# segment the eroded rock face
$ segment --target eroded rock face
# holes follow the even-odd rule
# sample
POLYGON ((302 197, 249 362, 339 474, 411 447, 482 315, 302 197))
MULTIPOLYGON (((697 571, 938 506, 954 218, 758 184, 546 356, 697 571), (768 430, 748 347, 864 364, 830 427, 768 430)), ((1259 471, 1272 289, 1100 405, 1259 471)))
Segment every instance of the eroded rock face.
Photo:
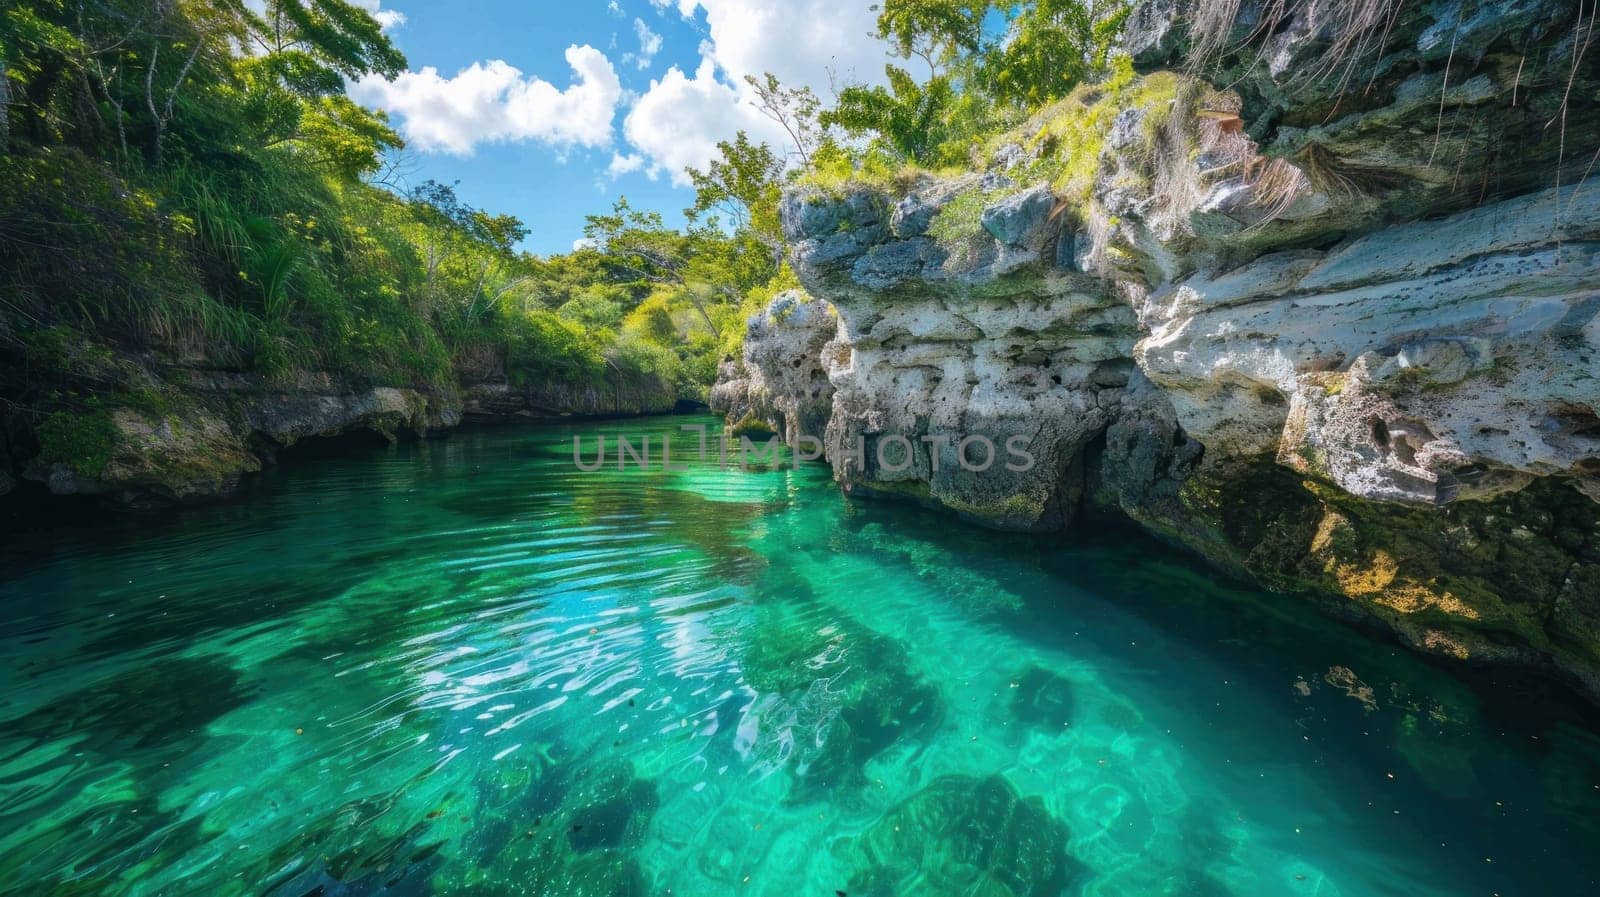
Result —
POLYGON ((1141 369, 1170 396, 1184 429, 1220 458, 1275 452, 1288 467, 1330 480, 1357 498, 1437 504, 1517 489, 1539 476, 1585 479, 1600 448, 1591 420, 1600 402, 1600 345, 1592 339, 1600 302, 1600 197, 1569 189, 1532 194, 1430 222, 1381 229, 1329 251, 1276 252, 1229 272, 1204 271, 1152 291, 1142 315, 1149 332, 1135 350, 1141 369))
POLYGON ((826 350, 839 329, 834 306, 795 290, 776 296, 770 304, 748 321, 741 359, 724 363, 710 398, 710 406, 736 424, 753 425, 777 435, 789 445, 798 448, 802 436, 821 440, 831 413, 834 390, 826 366, 830 353, 826 350))
POLYGON ((1099 280, 1076 270, 1070 248, 1075 236, 1052 211, 1057 202, 1045 186, 1015 191, 995 177, 981 183, 928 183, 892 204, 866 191, 839 198, 819 192, 790 194, 784 208, 796 270, 814 294, 825 297, 838 312, 838 333, 820 357, 834 391, 826 433, 826 453, 846 487, 912 493, 994 526, 1017 529, 1054 529, 1069 520, 1078 492, 1066 474, 1086 444, 1109 423, 1132 366, 1128 361, 1136 335, 1134 316, 1099 280), (997 188, 965 245, 948 249, 923 234, 928 223, 967 191, 997 188))
MULTIPOLYGON (((115 507, 208 500, 233 494, 248 475, 273 462, 278 453, 308 439, 367 433, 393 441, 402 434, 429 435, 463 423, 674 412, 679 398, 674 386, 655 376, 608 376, 603 383, 510 385, 502 360, 492 350, 469 353, 456 361, 459 384, 398 387, 352 383, 323 372, 296 372, 272 379, 255 373, 200 367, 204 362, 69 341, 57 368, 32 382, 6 381, 0 390, 0 497, 14 490, 18 479, 37 481, 53 494, 99 496, 115 507), (92 403, 57 402, 50 394, 94 396, 92 403)), ((0 370, 27 370, 25 366, 0 347, 0 370)))
POLYGON ((673 410, 677 397, 665 383, 642 383, 620 384, 603 387, 589 384, 551 383, 514 385, 503 380, 466 384, 461 393, 461 416, 470 422, 541 421, 573 416, 588 417, 624 416, 667 413, 673 410))
POLYGON ((1573 67, 1572 8, 1544 0, 1478 4, 1459 22, 1459 4, 1242 4, 1236 22, 1205 23, 1228 5, 1159 0, 1138 10, 1129 46, 1147 63, 1201 62, 1140 90, 1105 130, 1087 197, 1035 179, 1050 122, 1032 121, 976 175, 839 191, 792 189, 782 207, 794 268, 809 291, 838 309, 838 334, 816 358, 834 386, 827 457, 845 488, 911 496, 999 528, 1039 531, 1063 527, 1081 510, 1114 511, 1270 587, 1337 597, 1330 608, 1382 621, 1416 648, 1460 659, 1554 667, 1600 698, 1600 196, 1561 155, 1550 91, 1531 87, 1527 66, 1576 89, 1564 125, 1591 147, 1600 136, 1593 67, 1573 67), (997 445, 1024 439, 1037 463, 1023 470, 961 465, 956 442, 977 436, 997 445), (1528 56, 1520 73, 1505 41, 1514 33, 1528 56), (1311 83, 1301 74, 1331 65, 1342 75, 1311 83))

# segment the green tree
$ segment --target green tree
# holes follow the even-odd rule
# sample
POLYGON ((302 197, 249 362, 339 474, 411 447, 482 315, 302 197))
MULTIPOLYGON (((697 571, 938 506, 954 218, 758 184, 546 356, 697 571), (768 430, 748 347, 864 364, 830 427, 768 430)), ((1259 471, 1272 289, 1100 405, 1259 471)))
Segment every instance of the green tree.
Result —
POLYGON ((984 88, 999 100, 1023 108, 1039 105, 1066 95, 1075 85, 1105 71, 1112 48, 1132 6, 1125 0, 1034 0, 1024 3, 996 4, 1007 17, 1008 25, 1004 37, 984 49, 979 68, 984 88))
POLYGON ((990 2, 960 2, 956 0, 886 0, 877 19, 878 36, 890 42, 900 57, 907 59, 921 59, 928 66, 928 79, 937 78, 957 56, 978 52, 981 44, 983 21, 991 6, 990 2))
POLYGON ((907 158, 919 162, 935 162, 940 147, 950 136, 946 127, 946 115, 957 93, 949 75, 939 75, 921 84, 905 69, 890 64, 885 70, 889 86, 851 86, 840 92, 837 106, 821 114, 824 124, 836 126, 854 136, 877 136, 907 158))
POLYGON ((733 141, 718 142, 719 157, 711 161, 705 171, 689 168, 687 173, 696 192, 695 202, 684 214, 693 221, 703 219, 711 212, 721 212, 736 231, 747 231, 762 243, 773 256, 774 264, 780 259, 784 244, 778 213, 784 172, 784 163, 767 144, 752 144, 745 132, 739 131, 733 141))

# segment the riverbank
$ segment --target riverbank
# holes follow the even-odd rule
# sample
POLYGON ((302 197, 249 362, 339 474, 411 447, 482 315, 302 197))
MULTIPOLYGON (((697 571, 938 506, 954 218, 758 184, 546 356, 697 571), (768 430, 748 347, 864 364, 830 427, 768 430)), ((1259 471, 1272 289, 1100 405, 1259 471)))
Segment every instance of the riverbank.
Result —
POLYGON ((404 436, 426 436, 470 422, 479 423, 620 417, 671 412, 683 403, 670 387, 657 383, 511 385, 503 381, 474 383, 455 389, 355 385, 321 373, 302 373, 279 379, 234 372, 151 365, 123 359, 117 380, 48 413, 10 402, 4 425, 6 488, 0 489, 0 503, 18 483, 36 483, 55 496, 92 496, 121 507, 205 501, 233 495, 245 479, 304 442, 365 435, 391 441, 404 436))

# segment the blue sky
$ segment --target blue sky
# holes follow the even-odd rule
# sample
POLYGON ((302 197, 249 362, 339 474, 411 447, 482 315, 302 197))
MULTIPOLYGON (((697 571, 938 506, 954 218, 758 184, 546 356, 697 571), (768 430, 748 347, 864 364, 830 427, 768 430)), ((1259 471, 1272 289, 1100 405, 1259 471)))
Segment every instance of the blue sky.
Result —
POLYGON ((543 254, 568 251, 580 236, 584 215, 608 209, 623 194, 634 206, 661 210, 674 223, 693 199, 680 174, 685 164, 703 166, 718 141, 742 129, 777 143, 781 135, 750 106, 741 78, 770 69, 788 84, 807 84, 827 99, 836 83, 880 80, 887 50, 872 35, 871 0, 614 0, 364 0, 388 25, 390 36, 408 56, 410 69, 392 82, 369 78, 350 87, 356 100, 388 111, 408 142, 403 169, 405 180, 455 182, 463 200, 491 211, 516 214, 533 229, 524 248, 543 254))

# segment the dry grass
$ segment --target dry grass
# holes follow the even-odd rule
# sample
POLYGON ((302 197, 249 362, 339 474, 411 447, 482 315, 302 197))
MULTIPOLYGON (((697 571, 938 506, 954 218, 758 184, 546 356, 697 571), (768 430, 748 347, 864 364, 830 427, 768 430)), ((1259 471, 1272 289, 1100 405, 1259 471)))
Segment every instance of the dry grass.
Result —
MULTIPOLYGON (((1189 29, 1191 42, 1190 65, 1196 69, 1203 68, 1223 56, 1257 42, 1276 32, 1291 19, 1298 16, 1310 17, 1321 29, 1334 36, 1318 65, 1310 67, 1301 77, 1318 80, 1338 75, 1341 91, 1346 87, 1360 60, 1373 50, 1380 52, 1406 0, 1270 0, 1264 6, 1260 20, 1236 47, 1229 44, 1241 6, 1241 0, 1200 0, 1190 18, 1189 29)), ((1264 46, 1251 65, 1259 63, 1265 51, 1264 46)))
POLYGON ((1253 199, 1255 204, 1265 210, 1267 214, 1263 221, 1271 221, 1286 213, 1307 188, 1310 180, 1305 172, 1289 160, 1278 158, 1266 161, 1260 168, 1253 181, 1253 199))

